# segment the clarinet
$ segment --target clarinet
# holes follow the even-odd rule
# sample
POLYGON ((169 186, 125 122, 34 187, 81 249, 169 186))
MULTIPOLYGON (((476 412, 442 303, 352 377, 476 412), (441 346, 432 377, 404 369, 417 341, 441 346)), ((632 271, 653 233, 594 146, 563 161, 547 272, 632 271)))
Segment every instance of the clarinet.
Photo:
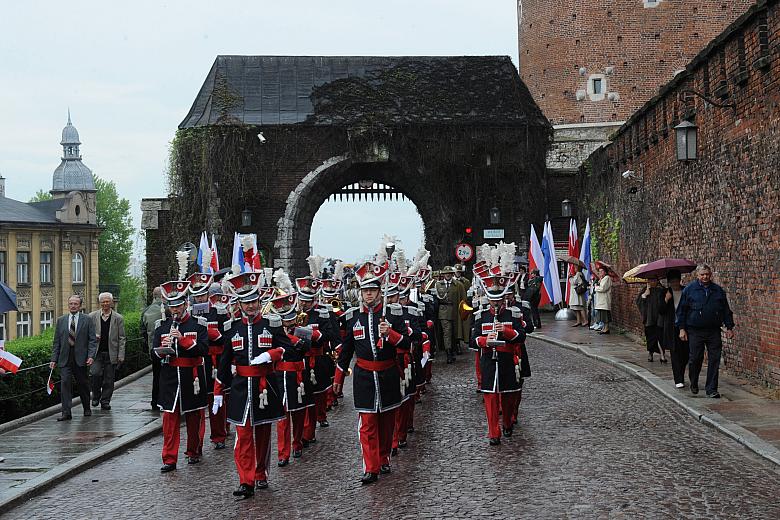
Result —
MULTIPOLYGON (((493 328, 493 332, 496 333, 496 342, 498 339, 498 334, 497 327, 500 322, 499 321, 498 316, 500 311, 500 307, 496 312, 494 316, 493 328)), ((492 349, 492 361, 497 362, 499 361, 498 353, 495 344, 492 349)))
MULTIPOLYGON (((180 318, 178 314, 174 315, 171 327, 170 332, 178 331, 180 323, 180 318)), ((178 341, 176 337, 173 337, 173 341, 172 346, 175 351, 178 357, 178 341)))

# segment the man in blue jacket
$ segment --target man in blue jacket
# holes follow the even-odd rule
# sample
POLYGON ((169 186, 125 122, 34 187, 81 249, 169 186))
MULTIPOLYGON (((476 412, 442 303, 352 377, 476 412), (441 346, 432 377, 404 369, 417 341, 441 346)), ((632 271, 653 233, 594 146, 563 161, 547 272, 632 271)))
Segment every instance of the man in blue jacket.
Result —
POLYGON ((720 398, 718 391, 718 374, 722 348, 721 325, 726 325, 726 338, 733 338, 734 334, 733 314, 729 306, 725 291, 718 285, 712 282, 712 269, 706 264, 701 264, 696 268, 697 281, 687 285, 683 291, 676 312, 677 325, 680 330, 680 339, 689 341, 690 358, 689 365, 690 388, 693 394, 698 394, 698 378, 702 366, 705 346, 708 354, 708 365, 706 387, 707 397, 720 398))

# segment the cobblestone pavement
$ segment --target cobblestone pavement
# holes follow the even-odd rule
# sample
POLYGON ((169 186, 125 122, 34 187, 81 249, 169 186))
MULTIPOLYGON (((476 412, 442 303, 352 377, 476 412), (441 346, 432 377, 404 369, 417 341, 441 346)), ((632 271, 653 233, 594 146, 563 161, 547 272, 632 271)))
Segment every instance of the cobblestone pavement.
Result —
POLYGON ((286 468, 272 467, 269 490, 259 491, 253 499, 238 502, 230 495, 238 483, 230 450, 207 452, 203 463, 188 467, 180 458, 179 471, 165 475, 159 474, 161 438, 153 439, 68 480, 3 515, 8 518, 80 517, 161 518, 439 518, 780 518, 780 470, 724 436, 694 420, 644 384, 607 365, 554 346, 531 340, 529 346, 534 374, 527 382, 517 431, 498 447, 488 447, 481 399, 474 391, 473 356, 464 354, 455 365, 436 364, 433 384, 417 411, 416 432, 410 435, 410 446, 393 460, 393 473, 371 486, 361 487, 357 424, 349 393, 338 410, 330 415, 331 428, 318 430, 318 442, 286 468))

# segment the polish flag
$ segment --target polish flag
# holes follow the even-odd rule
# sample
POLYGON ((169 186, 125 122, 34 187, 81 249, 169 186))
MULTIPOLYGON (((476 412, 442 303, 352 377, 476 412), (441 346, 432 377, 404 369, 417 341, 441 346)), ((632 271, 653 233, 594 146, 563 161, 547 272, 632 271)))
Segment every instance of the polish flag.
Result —
MULTIPOLYGON (((579 258, 580 247, 577 230, 576 220, 572 219, 570 221, 568 248, 568 254, 575 258, 579 258)), ((566 303, 569 304, 570 292, 570 282, 569 277, 573 276, 577 271, 577 267, 573 264, 569 264, 567 281, 566 286, 566 303)))
POLYGON ((219 263, 218 252, 214 234, 212 234, 211 241, 211 259, 210 266, 213 272, 219 271, 219 263))
MULTIPOLYGON (((528 257, 529 261, 529 270, 538 269, 540 273, 540 276, 544 276, 546 264, 546 261, 541 248, 533 225, 531 225, 530 242, 530 248, 528 257)), ((550 296, 544 284, 541 285, 541 298, 539 306, 543 306, 551 301, 550 296)))
POLYGON ((54 389, 55 385, 52 377, 53 373, 53 369, 51 369, 50 372, 47 383, 47 395, 51 395, 54 389))
POLYGON ((6 371, 15 374, 18 370, 22 363, 22 359, 4 350, 0 350, 0 367, 6 371))

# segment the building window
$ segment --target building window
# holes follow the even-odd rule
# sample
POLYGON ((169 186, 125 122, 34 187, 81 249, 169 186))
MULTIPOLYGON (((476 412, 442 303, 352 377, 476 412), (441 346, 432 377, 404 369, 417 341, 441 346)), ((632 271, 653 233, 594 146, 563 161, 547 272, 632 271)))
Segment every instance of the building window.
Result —
POLYGON ((17 252, 17 284, 26 285, 30 283, 29 274, 29 252, 17 252))
POLYGON ((607 87, 607 83, 605 75, 601 74, 594 74, 589 76, 587 86, 587 92, 588 98, 592 101, 600 101, 605 98, 607 87))
POLYGON ((6 338, 6 314, 0 314, 0 340, 5 340, 6 338))
POLYGON ((0 282, 5 283, 6 283, 6 252, 4 251, 0 251, 0 282))
POLYGON ((72 261, 72 283, 84 283, 84 263, 83 256, 78 252, 73 255, 72 261))
POLYGON ((31 335, 31 312, 17 312, 17 338, 26 337, 31 335))
POLYGON ((40 284, 51 284, 52 280, 51 266, 52 262, 52 252, 41 252, 40 257, 40 284))
POLYGON ((51 327, 53 322, 53 311, 41 311, 41 319, 40 323, 41 327, 41 332, 51 327))

